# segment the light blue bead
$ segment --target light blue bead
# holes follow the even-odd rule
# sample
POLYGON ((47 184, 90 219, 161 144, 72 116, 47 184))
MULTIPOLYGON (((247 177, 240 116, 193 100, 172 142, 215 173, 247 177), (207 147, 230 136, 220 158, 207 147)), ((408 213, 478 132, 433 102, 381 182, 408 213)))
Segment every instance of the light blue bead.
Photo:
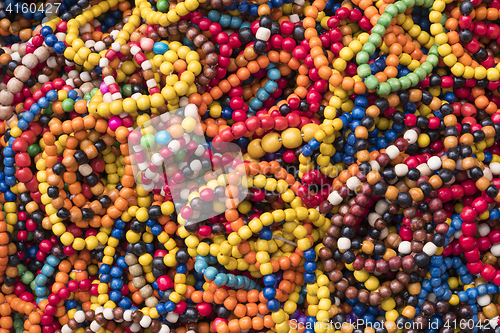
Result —
POLYGON ((158 42, 154 44, 153 48, 153 52, 156 54, 160 54, 162 55, 168 51, 169 49, 168 45, 162 42, 158 42))
POLYGON ((60 259, 51 254, 47 258, 47 263, 52 266, 55 267, 57 267, 61 261, 60 259))
POLYGON ((267 75, 270 80, 276 81, 280 79, 281 78, 281 74, 279 70, 277 69, 272 69, 268 71, 267 75))
POLYGON ((217 274, 218 274, 218 270, 216 268, 212 267, 207 267, 209 268, 206 268, 204 273, 205 277, 209 280, 214 280, 217 274))
POLYGON ((44 274, 40 274, 36 276, 35 280, 34 280, 37 286, 43 286, 47 283, 48 279, 44 274))
POLYGON ((231 16, 230 16, 226 14, 222 14, 220 18, 219 23, 221 26, 226 28, 229 27, 229 26, 231 22, 231 16))
POLYGON ((218 22, 220 20, 220 16, 221 17, 219 12, 215 10, 211 10, 208 14, 208 19, 209 19, 213 22, 218 22))
POLYGON ((160 131, 155 135, 155 139, 158 144, 161 145, 167 145, 171 140, 171 136, 169 132, 167 131, 160 131))
POLYGON ((272 81, 267 81, 264 88, 270 95, 278 90, 278 84, 276 82, 272 81))
POLYGON ((35 290, 35 294, 40 297, 43 297, 48 295, 48 289, 45 287, 36 287, 35 290))
POLYGON ((256 95, 259 100, 263 102, 269 99, 270 97, 270 95, 265 89, 261 88, 257 91, 257 93, 256 95))
POLYGON ((217 286, 225 286, 228 280, 227 275, 228 274, 220 273, 215 277, 214 281, 217 286))
POLYGON ((43 274, 49 277, 53 275, 55 272, 55 268, 47 264, 45 264, 42 268, 42 274, 43 274))

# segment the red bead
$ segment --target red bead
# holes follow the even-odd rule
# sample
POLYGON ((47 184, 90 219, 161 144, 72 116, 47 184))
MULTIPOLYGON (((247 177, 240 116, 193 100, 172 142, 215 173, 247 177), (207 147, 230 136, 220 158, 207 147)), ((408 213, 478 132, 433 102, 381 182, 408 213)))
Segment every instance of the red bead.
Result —
POLYGON ((484 266, 481 272, 481 276, 485 279, 489 281, 492 281, 495 277, 496 273, 496 269, 492 266, 488 264, 484 266))
POLYGON ((476 242, 477 242, 475 238, 471 236, 465 236, 463 235, 459 237, 459 243, 463 250, 465 251, 469 251, 473 250, 476 246, 476 242))
POLYGON ((480 273, 482 271, 483 267, 483 263, 481 261, 477 261, 473 263, 467 263, 466 265, 468 269, 471 274, 476 275, 480 273))

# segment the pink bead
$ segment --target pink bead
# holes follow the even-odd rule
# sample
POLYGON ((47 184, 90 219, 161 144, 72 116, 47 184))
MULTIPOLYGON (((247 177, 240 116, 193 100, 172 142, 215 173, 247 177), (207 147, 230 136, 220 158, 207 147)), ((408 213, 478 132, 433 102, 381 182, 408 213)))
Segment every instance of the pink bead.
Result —
POLYGON ((122 122, 119 116, 113 116, 109 121, 109 128, 113 131, 114 131, 120 127, 121 125, 122 127, 122 122))
POLYGON ((153 49, 154 43, 153 39, 146 37, 144 37, 140 42, 140 46, 143 51, 152 51, 153 49))

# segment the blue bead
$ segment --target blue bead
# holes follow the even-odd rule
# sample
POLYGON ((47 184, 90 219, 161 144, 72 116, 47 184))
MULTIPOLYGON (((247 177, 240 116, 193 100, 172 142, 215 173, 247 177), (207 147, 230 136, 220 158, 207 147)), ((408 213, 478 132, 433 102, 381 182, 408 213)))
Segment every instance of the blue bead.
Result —
POLYGON ((312 273, 305 272, 303 276, 305 282, 309 284, 314 283, 316 280, 316 274, 312 273))
POLYGON ((366 97, 362 96, 357 96, 355 100, 355 105, 360 107, 365 108, 368 106, 368 101, 366 97))
POLYGON ((280 303, 279 301, 275 299, 272 299, 267 301, 266 305, 269 311, 270 310, 272 312, 277 311, 280 307, 280 303))
POLYGON ((444 257, 435 255, 431 257, 431 266, 436 267, 438 267, 442 265, 443 263, 443 258, 444 257))
POLYGON ((48 277, 52 276, 55 272, 55 268, 48 264, 46 264, 42 266, 42 271, 41 269, 42 274, 43 274, 48 277))
POLYGON ((218 22, 219 21, 221 16, 219 12, 215 10, 212 10, 208 13, 207 18, 214 22, 218 22))
POLYGON ((216 276, 218 273, 217 269, 212 267, 207 267, 209 268, 206 268, 204 273, 205 277, 209 280, 214 280, 216 276))
POLYGON ((233 288, 237 283, 237 279, 235 275, 233 274, 227 274, 228 280, 226 284, 228 287, 233 288))
POLYGON ((263 102, 258 98, 254 98, 250 101, 249 106, 249 107, 255 110, 259 110, 263 105, 263 102))
POLYGON ((432 286, 430 285, 430 281, 428 280, 424 280, 422 283, 422 288, 427 291, 431 291, 432 290, 432 286))
POLYGON ((267 81, 264 88, 269 94, 271 94, 277 91, 278 87, 278 84, 276 82, 272 81, 267 81))
POLYGON ((498 287, 495 285, 491 283, 489 283, 487 287, 488 291, 488 294, 494 294, 498 292, 498 287))
POLYGON ((128 266, 126 262, 125 261, 124 257, 121 257, 117 259, 117 264, 120 268, 124 269, 128 269, 128 266))
POLYGON ((281 74, 279 70, 274 68, 272 69, 270 69, 267 73, 268 78, 271 80, 276 81, 280 79, 281 78, 281 74))
POLYGON ((366 112, 364 108, 362 107, 357 106, 353 108, 352 113, 353 118, 361 120, 364 116, 365 117, 366 112))
POLYGON ((478 285, 476 289, 477 289, 477 291, 480 296, 484 295, 488 293, 488 289, 487 286, 482 284, 483 285, 478 285))
POLYGON ((53 267, 57 267, 61 261, 62 260, 58 258, 51 254, 46 258, 47 263, 53 267))
POLYGON ((270 275, 265 275, 263 278, 264 285, 270 287, 274 286, 276 284, 277 280, 276 276, 273 274, 268 274, 270 275))
POLYGON ((304 251, 303 256, 304 254, 304 259, 307 261, 315 261, 317 257, 316 253, 314 249, 311 249, 304 251))
POLYGON ((121 290, 124 284, 123 285, 123 280, 120 278, 113 278, 112 280, 111 278, 110 286, 111 288, 117 290, 121 290))
POLYGON ((158 144, 161 145, 168 145, 168 142, 169 144, 171 140, 171 136, 169 132, 167 131, 160 131, 155 135, 155 139, 158 144))
POLYGON ((243 1, 238 4, 237 9, 240 13, 247 13, 250 7, 249 3, 247 1, 243 1))
POLYGON ((166 43, 160 42, 156 42, 153 46, 153 51, 155 54, 159 54, 162 55, 166 53, 169 49, 168 45, 166 43))
POLYGON ((313 150, 308 146, 310 145, 304 145, 302 149, 302 152, 303 156, 308 157, 312 156, 313 152, 313 150))
POLYGON ((111 280, 111 275, 109 274, 101 274, 99 277, 100 281, 103 283, 109 283, 111 280))
POLYGON ((132 304, 131 300, 125 297, 121 297, 123 298, 118 302, 118 306, 123 308, 126 309, 130 309, 132 305, 132 304))
POLYGON ((48 279, 48 277, 47 276, 43 274, 38 274, 35 279, 35 283, 39 286, 43 286, 47 283, 48 279))
POLYGON ((249 14, 252 16, 258 16, 258 8, 259 6, 255 4, 252 3, 250 6, 249 14))
POLYGON ((26 130, 28 128, 29 124, 26 120, 22 119, 20 119, 18 123, 18 127, 22 130, 26 130))
POLYGON ((441 279, 439 278, 432 278, 431 277, 430 282, 433 287, 437 287, 441 285, 441 279))
POLYGON ((47 288, 45 287, 36 287, 35 290, 35 294, 40 297, 42 297, 47 296, 49 292, 47 288))
POLYGON ((270 97, 270 95, 265 89, 261 88, 257 91, 257 92, 256 96, 259 100, 263 102, 267 101, 270 97))
POLYGON ((231 20, 231 16, 230 16, 226 14, 222 14, 220 18, 219 23, 221 26, 225 28, 229 27, 231 20))
POLYGON ((306 261, 304 265, 306 272, 312 273, 316 271, 317 267, 317 266, 316 262, 312 261, 306 261))
POLYGON ((474 280, 471 274, 467 274, 467 275, 461 277, 462 282, 465 284, 473 283, 471 282, 474 280))
POLYGON ((263 295, 267 300, 271 300, 271 299, 275 298, 276 294, 276 289, 271 287, 265 287, 263 290, 263 295))
POLYGON ((116 303, 120 301, 122 297, 122 295, 120 291, 116 290, 112 290, 109 294, 109 296, 110 300, 116 303))
POLYGON ((66 308, 69 309, 73 309, 77 308, 77 302, 73 300, 67 300, 65 303, 66 308))
POLYGON ((56 53, 61 54, 65 52, 66 46, 63 42, 59 41, 55 43, 53 48, 56 53))
POLYGON ((101 264, 101 266, 99 268, 99 273, 102 274, 109 274, 111 271, 111 267, 109 265, 105 264, 101 264))
MULTIPOLYGON (((240 17, 234 16, 236 17, 232 17, 230 25, 231 28, 236 29, 240 28, 242 23, 242 19, 240 17)), ((234 10, 237 8, 237 4, 235 1, 230 7, 226 7, 228 11, 229 10, 234 10)))
POLYGON ((320 148, 321 143, 319 142, 314 138, 310 140, 308 144, 312 150, 316 150, 320 148))
POLYGON ((45 42, 49 47, 53 47, 58 40, 57 37, 51 34, 45 37, 45 42))
POLYGON ((15 162, 15 158, 11 157, 5 157, 4 160, 4 165, 10 166, 14 166, 15 162))

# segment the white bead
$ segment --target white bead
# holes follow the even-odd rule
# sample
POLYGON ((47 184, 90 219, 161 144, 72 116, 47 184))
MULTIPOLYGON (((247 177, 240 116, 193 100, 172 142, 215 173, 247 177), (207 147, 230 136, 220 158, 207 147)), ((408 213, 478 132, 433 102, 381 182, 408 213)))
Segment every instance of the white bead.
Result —
POLYGON ((126 321, 130 321, 132 320, 131 315, 132 315, 132 311, 130 310, 125 310, 123 315, 123 319, 126 321))
POLYGON ((73 79, 70 78, 66 80, 66 84, 72 86, 74 89, 75 87, 75 83, 74 85, 73 79))
POLYGON ((423 248, 423 252, 424 252, 429 256, 431 256, 435 254, 437 250, 437 246, 433 243, 431 242, 429 242, 425 244, 423 248))
POLYGON ((109 65, 109 60, 106 58, 101 58, 99 62, 99 66, 101 67, 105 67, 109 65))
POLYGON ((135 322, 128 328, 133 332, 139 332, 141 329, 141 325, 139 323, 135 322))
POLYGON ((200 171, 202 169, 202 165, 200 161, 198 160, 193 160, 190 165, 191 170, 196 171, 200 171))
POLYGON ((148 328, 150 325, 152 321, 151 317, 147 316, 143 316, 143 317, 140 322, 140 325, 144 328, 148 328))
POLYGON ((79 30, 81 34, 91 32, 92 30, 92 28, 90 24, 88 23, 83 26, 84 27, 79 28, 79 30))
POLYGON ((495 329, 498 325, 499 320, 499 316, 497 316, 489 320, 489 323, 492 329, 495 329))
POLYGON ((109 86, 115 83, 116 82, 113 76, 106 76, 104 79, 105 84, 108 86, 109 86))
POLYGON ((454 234, 454 238, 457 239, 463 234, 462 230, 457 230, 454 234))
POLYGON ((346 184, 349 189, 353 191, 357 189, 361 186, 361 182, 358 177, 352 176, 354 177, 350 177, 347 181, 346 184))
POLYGON ((47 59, 47 64, 50 68, 54 68, 57 67, 56 57, 54 56, 52 56, 47 59))
POLYGON ((292 23, 296 23, 300 21, 300 19, 298 15, 297 14, 293 14, 289 16, 289 18, 292 23))
POLYGON ((500 175, 500 163, 496 162, 494 162, 489 164, 489 168, 490 168, 492 173, 494 174, 492 175, 500 175))
POLYGON ((492 175, 491 169, 485 166, 483 172, 483 176, 491 182, 493 178, 493 173, 492 175))
POLYGON ((80 79, 85 82, 89 82, 93 79, 92 78, 89 72, 82 72, 80 75, 80 79))
POLYGON ((150 61, 148 60, 144 61, 141 65, 141 68, 144 70, 148 70, 152 69, 152 65, 150 61))
POLYGON ((81 323, 85 321, 85 315, 84 311, 80 310, 79 310, 74 314, 74 318, 76 322, 77 320, 77 323, 81 323))
POLYGON ((140 93, 136 93, 134 94, 130 97, 136 100, 143 95, 140 93))
POLYGON ((375 210, 378 214, 382 215, 383 214, 388 210, 389 204, 383 199, 377 202, 375 206, 375 210))
POLYGON ((382 228, 380 239, 384 239, 389 235, 389 231, 387 227, 386 226, 383 230, 382 228))
POLYGON ((146 178, 151 180, 155 178, 157 175, 157 173, 152 171, 148 168, 147 170, 146 168, 145 174, 144 172, 146 178))
POLYGON ((408 167, 406 164, 402 163, 397 165, 396 165, 394 169, 397 176, 400 177, 405 177, 408 173, 409 168, 408 167))
POLYGON ((198 109, 196 105, 194 104, 189 104, 185 106, 184 113, 185 117, 191 117, 195 119, 195 121, 198 117, 198 109))
POLYGON ((113 50, 113 51, 118 52, 119 52, 121 48, 121 44, 118 42, 114 42, 114 44, 113 42, 111 46, 113 50))
POLYGON ((22 58, 21 57, 19 53, 17 52, 13 52, 11 56, 12 60, 19 62, 20 62, 22 58))
POLYGON ((498 257, 500 256, 500 244, 496 244, 491 247, 490 251, 493 256, 498 257))
POLYGON ((85 42, 85 47, 90 48, 94 47, 96 42, 93 40, 89 40, 85 42))
POLYGON ((98 332, 101 328, 101 325, 99 324, 94 320, 90 325, 90 329, 94 332, 98 332))
POLYGON ((72 329, 66 324, 62 327, 61 332, 64 333, 72 333, 72 329))
POLYGON ((119 32, 118 30, 113 30, 110 34, 110 36, 114 39, 112 40, 116 40, 117 36, 119 32))
POLYGON ((105 319, 110 320, 114 319, 113 309, 109 308, 105 308, 103 312, 103 317, 104 315, 105 319))
POLYGON ((377 219, 381 217, 382 216, 375 212, 373 212, 368 215, 368 219, 369 225, 373 227, 377 219))
POLYGON ((343 199, 338 192, 339 191, 333 191, 328 197, 328 201, 334 206, 336 206, 342 203, 343 199))
POLYGON ((103 96, 103 101, 109 103, 113 102, 113 99, 111 93, 107 92, 109 93, 105 93, 103 96))
POLYGON ((113 101, 117 100, 122 99, 122 96, 120 92, 117 92, 112 94, 112 99, 113 101))
POLYGON ((130 51, 133 56, 134 56, 138 53, 141 52, 141 48, 137 46, 132 46, 131 50, 130 51))
POLYGON ((392 145, 388 147, 385 152, 387 154, 391 160, 395 159, 399 156, 400 152, 398 148, 394 145, 392 145))
POLYGON ((170 328, 166 325, 162 324, 161 328, 159 332, 160 333, 170 333, 170 328))
MULTIPOLYGON (((65 41, 65 38, 66 34, 61 32, 57 33, 55 36, 57 37, 58 41, 65 41)), ((101 42, 101 43, 105 45, 104 42, 101 42)), ((95 49, 95 46, 94 47, 95 49)), ((97 49, 96 50, 97 52, 97 49)))
MULTIPOLYGON (((99 52, 105 49, 106 46, 104 42, 100 41, 99 41, 95 43, 94 49, 98 52, 99 52)), ((106 58, 101 58, 101 60, 104 59, 106 58)))
POLYGON ((410 144, 412 144, 416 142, 418 138, 418 135, 416 131, 414 130, 409 130, 405 132, 404 137, 408 142, 410 144))
POLYGON ((43 75, 39 75, 38 80, 40 84, 43 84, 49 81, 50 79, 47 75, 41 74, 43 75))
POLYGON ((346 251, 350 249, 351 247, 351 241, 349 238, 345 237, 340 237, 337 242, 337 246, 340 251, 346 251))
POLYGON ((490 227, 485 223, 480 223, 478 227, 478 231, 481 237, 485 237, 489 234, 490 230, 490 227))
POLYGON ((176 323, 178 320, 179 314, 178 314, 174 312, 169 312, 166 317, 167 321, 171 322, 172 323, 176 323))
POLYGON ((181 147, 180 148, 180 143, 176 140, 171 141, 168 145, 168 147, 172 152, 173 153, 177 152, 181 147))
POLYGON ((158 153, 152 154, 151 161, 154 165, 159 166, 163 164, 164 160, 162 156, 158 153))
POLYGON ((462 163, 462 159, 460 159, 456 161, 456 169, 460 171, 466 170, 463 167, 462 163))
POLYGON ((271 31, 267 28, 261 27, 259 27, 255 36, 258 40, 267 41, 268 41, 271 35, 271 31))
POLYGON ((95 309, 95 314, 98 314, 103 312, 104 311, 104 307, 102 306, 100 306, 95 309))
POLYGON ((188 189, 183 189, 182 191, 181 189, 180 195, 181 199, 186 200, 188 199, 190 192, 190 190, 188 189))
POLYGON ((301 6, 305 3, 305 0, 295 0, 294 3, 301 6))
POLYGON ((153 182, 151 182, 151 183, 147 185, 143 184, 140 186, 142 186, 144 190, 148 191, 152 191, 155 187, 155 183, 153 182))
POLYGON ((417 169, 420 171, 421 175, 428 176, 429 176, 433 173, 427 164, 428 163, 423 163, 419 165, 418 164, 417 169))
POLYGON ((482 307, 486 306, 491 303, 491 298, 489 294, 485 294, 478 297, 477 300, 478 305, 482 307))
POLYGON ((194 154, 199 157, 200 156, 202 156, 205 151, 205 148, 204 147, 200 145, 195 151, 194 154))
POLYGON ((370 161, 369 163, 373 171, 378 171, 380 170, 380 166, 378 162, 374 160, 370 161))
POLYGON ((408 241, 402 241, 398 247, 398 252, 402 253, 403 254, 407 254, 411 253, 411 243, 408 241))
POLYGON ((428 294, 426 299, 431 302, 435 302, 436 298, 436 295, 434 293, 430 293, 428 294))
POLYGON ((157 83, 155 79, 151 79, 146 81, 146 86, 147 84, 148 89, 153 88, 157 86, 157 83))
POLYGON ((441 159, 437 156, 432 156, 427 162, 428 167, 432 170, 436 170, 440 169, 442 163, 441 159))

